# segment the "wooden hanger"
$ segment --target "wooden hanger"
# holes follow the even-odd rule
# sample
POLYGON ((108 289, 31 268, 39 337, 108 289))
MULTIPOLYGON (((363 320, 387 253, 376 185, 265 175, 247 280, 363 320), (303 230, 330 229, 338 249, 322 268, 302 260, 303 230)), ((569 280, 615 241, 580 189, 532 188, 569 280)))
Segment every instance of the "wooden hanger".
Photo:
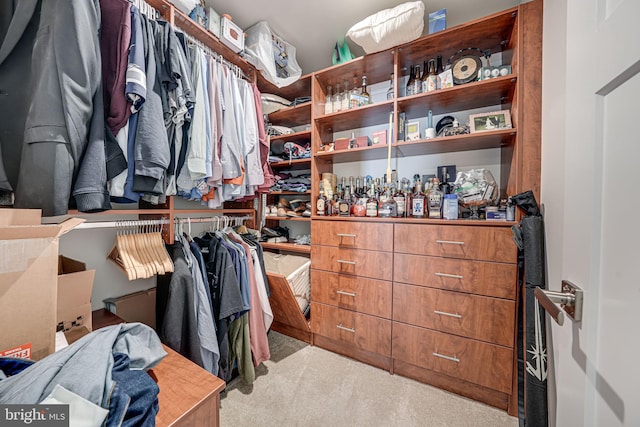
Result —
POLYGON ((123 271, 129 280, 135 280, 137 277, 136 271, 134 267, 128 250, 127 241, 125 238, 124 233, 123 225, 119 224, 117 228, 116 240, 114 246, 108 255, 108 258, 115 262, 123 271))

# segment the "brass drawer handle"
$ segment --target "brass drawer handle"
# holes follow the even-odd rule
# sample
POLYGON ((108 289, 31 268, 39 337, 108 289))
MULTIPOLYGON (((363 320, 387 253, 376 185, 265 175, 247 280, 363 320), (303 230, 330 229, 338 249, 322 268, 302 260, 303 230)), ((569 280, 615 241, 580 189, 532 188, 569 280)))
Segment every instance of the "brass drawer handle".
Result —
POLYGON ((452 317, 457 318, 462 318, 462 315, 455 313, 456 314, 441 311, 435 310, 434 309, 434 313, 440 315, 452 317))
POLYGON ((354 261, 349 261, 338 259, 337 262, 343 264, 355 265, 357 263, 354 261))
POLYGON ((338 233, 337 233, 336 235, 339 237, 352 237, 354 238, 358 236, 355 234, 338 233))
POLYGON ((349 328, 342 326, 342 324, 338 324, 337 327, 339 329, 349 332, 354 333, 356 332, 355 329, 349 328))
POLYGON ((458 363, 461 362, 459 361, 461 360, 454 356, 449 356, 440 354, 436 352, 433 352, 432 355, 441 358, 458 363))
POLYGON ((441 277, 446 277, 450 278, 463 279, 463 276, 459 275, 443 273, 436 272, 435 275, 441 277))
POLYGON ((356 293, 346 292, 341 290, 337 290, 336 293, 342 295, 350 296, 351 297, 355 297, 356 295, 356 293))
POLYGON ((445 244, 463 245, 464 245, 464 242, 456 241, 450 241, 440 240, 436 240, 436 243, 445 244))

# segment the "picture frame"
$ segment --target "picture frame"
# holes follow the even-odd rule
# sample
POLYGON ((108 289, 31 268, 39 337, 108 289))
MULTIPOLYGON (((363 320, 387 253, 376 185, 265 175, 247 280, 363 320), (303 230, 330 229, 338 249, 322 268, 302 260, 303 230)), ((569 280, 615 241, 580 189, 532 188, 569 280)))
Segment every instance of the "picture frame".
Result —
POLYGON ((409 121, 406 125, 406 140, 408 141, 415 140, 419 140, 420 138, 420 125, 419 121, 409 121))
POLYGON ((508 129, 512 128, 512 124, 510 112, 509 110, 502 110, 491 112, 474 114, 469 116, 470 133, 473 133, 503 129, 508 129))

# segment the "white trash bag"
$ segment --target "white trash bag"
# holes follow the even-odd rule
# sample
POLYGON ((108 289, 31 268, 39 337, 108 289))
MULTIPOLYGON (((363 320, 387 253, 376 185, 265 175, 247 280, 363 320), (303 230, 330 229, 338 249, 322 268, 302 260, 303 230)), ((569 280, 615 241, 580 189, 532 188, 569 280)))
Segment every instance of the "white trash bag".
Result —
POLYGON ((260 21, 246 30, 245 47, 245 58, 258 69, 262 71, 263 76, 270 82, 280 88, 290 85, 300 78, 302 71, 296 60, 296 48, 271 31, 270 27, 266 21, 260 21))

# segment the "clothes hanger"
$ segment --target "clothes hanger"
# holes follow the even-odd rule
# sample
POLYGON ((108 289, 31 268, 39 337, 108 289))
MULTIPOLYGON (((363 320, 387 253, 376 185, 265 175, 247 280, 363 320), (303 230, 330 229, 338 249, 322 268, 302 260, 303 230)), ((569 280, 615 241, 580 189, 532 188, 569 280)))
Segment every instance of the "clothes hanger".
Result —
POLYGON ((116 228, 116 241, 114 247, 108 255, 108 258, 115 262, 124 272, 129 280, 135 280, 137 277, 136 271, 134 267, 128 250, 127 241, 124 235, 125 232, 123 223, 118 221, 116 228))
POLYGON ((157 274, 165 274, 173 271, 173 263, 170 258, 164 245, 161 232, 162 230, 162 224, 159 222, 155 228, 150 221, 149 223, 149 228, 148 237, 151 249, 158 269, 157 274))
POLYGON ((143 221, 143 240, 145 245, 145 249, 151 261, 151 265, 153 269, 155 274, 165 274, 165 272, 159 256, 157 253, 155 246, 152 241, 151 232, 151 221, 143 221))
POLYGON ((155 268, 153 267, 152 262, 145 246, 144 236, 141 223, 137 222, 132 228, 132 239, 134 242, 136 250, 139 256, 142 267, 145 271, 145 277, 148 278, 155 274, 155 268))
POLYGON ((134 232, 131 222, 127 222, 125 226, 125 235, 124 235, 128 252, 137 278, 146 278, 150 277, 144 265, 144 262, 140 254, 136 245, 135 237, 133 236, 134 232))

